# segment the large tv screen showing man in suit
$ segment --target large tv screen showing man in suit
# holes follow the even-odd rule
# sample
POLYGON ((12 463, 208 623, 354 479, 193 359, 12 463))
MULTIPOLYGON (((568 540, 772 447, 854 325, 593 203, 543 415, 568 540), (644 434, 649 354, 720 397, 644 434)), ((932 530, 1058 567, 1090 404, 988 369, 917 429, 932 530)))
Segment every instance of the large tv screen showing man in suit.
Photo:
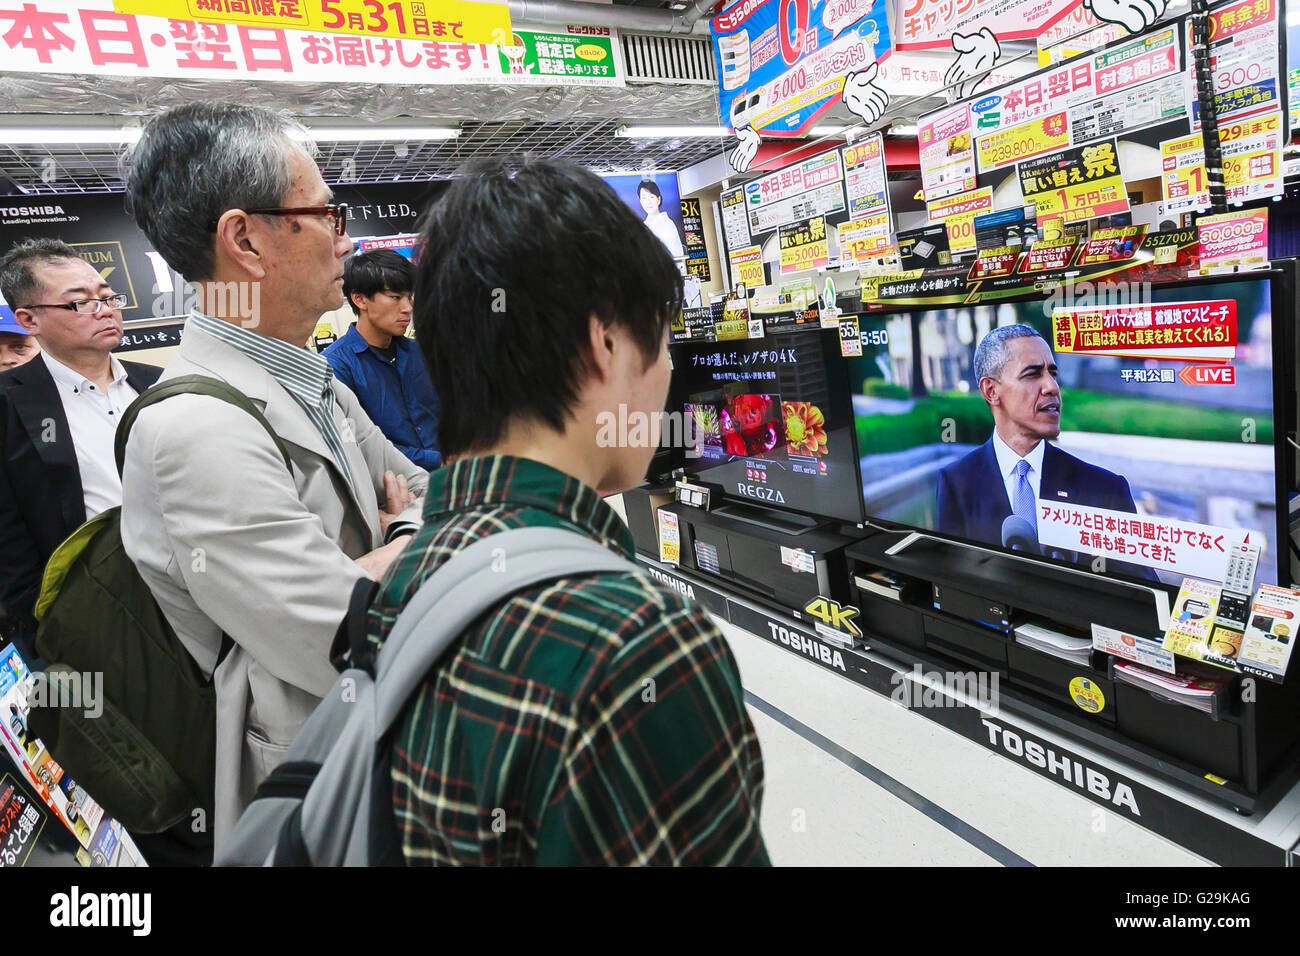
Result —
POLYGON ((1180 583, 1184 576, 1222 580, 1229 552, 1240 543, 1260 546, 1257 582, 1275 583, 1285 571, 1286 546, 1280 535, 1276 423, 1274 413, 1274 304, 1268 279, 1236 277, 1198 283, 1077 287, 1052 299, 906 309, 860 315, 863 356, 844 360, 849 365, 864 509, 867 518, 1140 582, 1180 583))
MULTIPOLYGON (((1050 346, 1034 328, 1020 323, 992 328, 980 341, 974 354, 974 377, 994 419, 991 435, 984 444, 937 472, 937 531, 948 535, 1071 560, 1075 556, 1059 549, 1045 551, 1038 541, 1038 499, 1059 500, 1136 514, 1136 506, 1126 478, 1087 462, 1050 444, 1061 432, 1063 397, 1058 368, 1050 346)), ((1132 567, 1124 569, 1140 577, 1156 578, 1148 568, 1132 567)))

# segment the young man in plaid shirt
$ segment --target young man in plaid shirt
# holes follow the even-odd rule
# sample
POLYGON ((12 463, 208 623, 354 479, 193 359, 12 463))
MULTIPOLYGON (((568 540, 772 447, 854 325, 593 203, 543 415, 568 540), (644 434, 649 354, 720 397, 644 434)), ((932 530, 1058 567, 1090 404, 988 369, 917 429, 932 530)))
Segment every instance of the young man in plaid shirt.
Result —
MULTIPOLYGON (((407 864, 768 864, 759 824, 763 780, 761 756, 733 656, 708 614, 639 572, 561 579, 523 589, 478 620, 427 675, 397 724, 391 768, 395 815, 407 864)), ((388 572, 370 613, 370 639, 380 645, 416 589, 456 552, 493 533, 524 526, 554 526, 582 533, 631 560, 634 552, 630 531, 600 496, 637 485, 655 447, 614 447, 600 440, 606 415, 655 416, 664 408, 669 384, 667 325, 681 308, 682 280, 661 243, 597 176, 565 161, 520 159, 476 164, 455 181, 430 211, 415 280, 416 337, 442 400, 440 439, 447 466, 431 474, 423 527, 388 572)))

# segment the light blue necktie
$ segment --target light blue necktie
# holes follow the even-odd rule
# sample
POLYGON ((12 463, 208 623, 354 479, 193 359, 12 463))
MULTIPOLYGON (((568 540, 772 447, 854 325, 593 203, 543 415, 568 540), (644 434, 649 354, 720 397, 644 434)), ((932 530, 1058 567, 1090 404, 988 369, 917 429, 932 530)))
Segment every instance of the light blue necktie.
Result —
POLYGON ((1017 479, 1014 486, 1014 492, 1012 498, 1012 508, 1015 515, 1027 521, 1037 534, 1036 497, 1028 478, 1031 466, 1026 460, 1022 459, 1015 466, 1014 473, 1017 479))

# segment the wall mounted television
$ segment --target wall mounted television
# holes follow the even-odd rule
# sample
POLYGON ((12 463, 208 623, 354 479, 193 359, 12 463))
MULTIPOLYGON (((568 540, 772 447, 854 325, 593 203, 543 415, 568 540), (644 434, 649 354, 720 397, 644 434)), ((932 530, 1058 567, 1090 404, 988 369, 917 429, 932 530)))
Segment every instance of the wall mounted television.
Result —
POLYGON ((768 334, 765 338, 707 343, 679 343, 672 346, 674 369, 672 392, 674 405, 694 424, 696 442, 685 450, 683 465, 688 477, 731 499, 853 524, 862 519, 850 391, 837 331, 814 329, 768 334))
POLYGON ((1296 416, 1293 271, 1272 270, 1164 284, 1100 287, 1090 295, 869 314, 861 316, 863 356, 848 360, 864 512, 868 518, 1145 584, 1177 585, 1184 576, 1223 580, 1230 547, 1244 541, 1261 546, 1256 583, 1290 584, 1288 504, 1295 486, 1294 456, 1286 446, 1296 416))

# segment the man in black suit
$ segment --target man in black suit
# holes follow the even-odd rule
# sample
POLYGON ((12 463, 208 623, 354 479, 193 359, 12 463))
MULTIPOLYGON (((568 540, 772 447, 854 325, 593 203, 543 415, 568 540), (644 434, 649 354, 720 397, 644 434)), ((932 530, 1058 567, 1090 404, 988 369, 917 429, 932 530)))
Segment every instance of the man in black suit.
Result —
POLYGON ((0 373, 0 638, 13 638, 23 656, 34 660, 35 621, 32 614, 45 564, 56 547, 89 517, 121 503, 121 486, 112 454, 117 420, 132 400, 158 378, 161 368, 121 361, 109 353, 122 342, 122 297, 116 296, 109 284, 66 243, 42 238, 19 243, 0 258, 0 293, 13 309, 15 320, 40 343, 42 353, 24 365, 0 373))
MULTIPOLYGON (((983 445, 938 472, 938 531, 954 536, 1038 554, 1045 552, 1038 544, 1037 498, 1136 514, 1134 501, 1126 479, 1060 450, 1048 442, 1060 435, 1062 399, 1054 357, 1047 342, 1030 325, 1008 325, 991 330, 976 348, 974 363, 980 391, 995 418, 993 436, 983 445)), ((1152 570, 1118 562, 1111 569, 1152 580, 1157 578, 1152 570)), ((1071 561, 1079 559, 1074 552, 1048 550, 1049 555, 1071 561)))

